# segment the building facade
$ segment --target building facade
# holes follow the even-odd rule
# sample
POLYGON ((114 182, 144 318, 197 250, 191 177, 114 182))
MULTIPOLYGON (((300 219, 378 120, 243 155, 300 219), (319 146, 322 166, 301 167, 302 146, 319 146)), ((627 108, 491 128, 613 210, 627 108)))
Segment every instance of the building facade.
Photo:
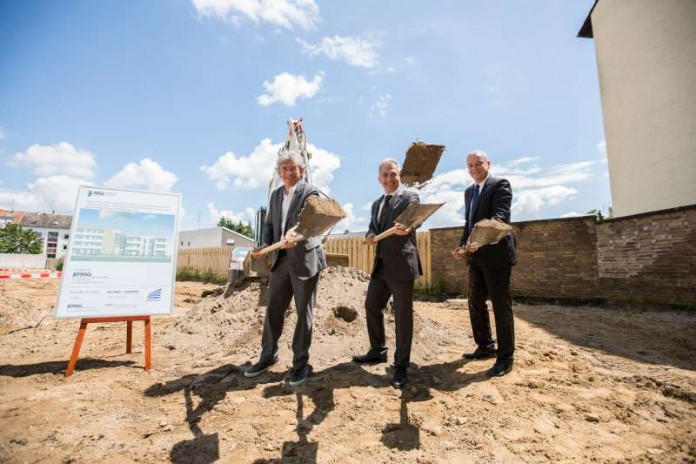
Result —
POLYGON ((48 259, 59 258, 65 255, 67 251, 72 220, 72 216, 46 213, 36 213, 24 212, 18 224, 24 228, 30 229, 39 234, 43 242, 43 252, 48 259))
POLYGON ((617 217, 696 204, 696 58, 696 0, 597 0, 579 33, 580 37, 594 38, 603 112, 613 212, 617 217))
POLYGON ((202 248, 228 246, 240 247, 241 246, 254 246, 254 240, 239 233, 223 227, 210 228, 184 231, 179 231, 179 249, 202 248))

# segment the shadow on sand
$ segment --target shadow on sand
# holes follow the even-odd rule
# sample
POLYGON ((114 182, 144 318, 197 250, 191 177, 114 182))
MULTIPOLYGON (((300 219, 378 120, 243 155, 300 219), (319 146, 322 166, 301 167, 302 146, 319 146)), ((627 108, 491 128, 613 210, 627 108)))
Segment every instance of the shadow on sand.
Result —
MULTIPOLYGON (((157 397, 182 392, 185 400, 187 422, 194 438, 175 444, 171 451, 171 461, 178 463, 188 462, 204 464, 220 459, 218 432, 205 434, 198 425, 203 414, 211 410, 231 392, 255 389, 258 384, 270 384, 263 389, 263 395, 267 398, 292 395, 296 398, 297 440, 284 442, 279 458, 255 460, 256 464, 271 463, 316 463, 319 443, 310 441, 309 435, 315 426, 322 423, 335 406, 334 391, 354 387, 390 388, 391 369, 384 375, 372 374, 355 363, 346 362, 312 373, 307 383, 300 387, 291 387, 282 381, 285 373, 270 372, 253 379, 244 378, 241 366, 224 365, 202 374, 192 374, 170 381, 150 386, 144 393, 149 397, 157 397), (306 411, 305 398, 310 399, 315 408, 311 411, 306 411), (193 394, 199 397, 198 405, 194 407, 193 394)), ((456 391, 472 383, 487 380, 483 372, 463 373, 458 370, 466 363, 463 359, 451 362, 420 367, 416 366, 409 369, 410 385, 401 391, 400 423, 386 423, 382 430, 382 441, 387 447, 403 450, 417 449, 421 446, 419 428, 409 423, 408 403, 432 400, 431 388, 418 386, 431 384, 434 377, 441 380, 433 389, 441 391, 456 391)))
MULTIPOLYGON (((32 364, 20 365, 9 365, 11 364, 0 365, 0 376, 15 377, 25 377, 40 374, 64 374, 68 364, 68 360, 63 360, 59 361, 49 361, 32 364)), ((91 358, 85 358, 77 360, 76 372, 94 369, 119 367, 120 366, 131 366, 137 364, 133 361, 113 361, 91 358)), ((141 364, 137 366, 141 369, 141 364)))
POLYGON ((531 324, 578 346, 595 349, 641 362, 664 365, 671 365, 679 368, 692 370, 696 369, 696 359, 693 355, 696 350, 696 314, 677 310, 644 310, 592 307, 579 307, 515 305, 515 315, 531 324))

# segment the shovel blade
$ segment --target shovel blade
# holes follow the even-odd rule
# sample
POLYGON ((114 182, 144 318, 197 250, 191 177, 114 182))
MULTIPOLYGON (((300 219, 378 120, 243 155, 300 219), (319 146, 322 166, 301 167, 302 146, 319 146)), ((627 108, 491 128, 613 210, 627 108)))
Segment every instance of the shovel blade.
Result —
POLYGON ((401 224, 408 228, 412 228, 414 226, 419 225, 426 221, 431 215, 441 207, 445 203, 429 204, 411 203, 394 221, 401 224))
POLYGON ((321 235, 336 225, 339 221, 347 216, 346 212, 336 200, 320 198, 316 196, 311 196, 306 201, 302 209, 299 214, 297 226, 295 232, 307 238, 321 235))

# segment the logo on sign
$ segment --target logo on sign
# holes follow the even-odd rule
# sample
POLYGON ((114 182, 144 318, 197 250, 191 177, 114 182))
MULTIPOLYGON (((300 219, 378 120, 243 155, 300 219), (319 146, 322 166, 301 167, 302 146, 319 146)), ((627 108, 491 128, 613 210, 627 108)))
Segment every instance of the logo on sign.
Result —
POLYGON ((147 301, 159 301, 161 298, 161 288, 159 288, 147 294, 147 301))

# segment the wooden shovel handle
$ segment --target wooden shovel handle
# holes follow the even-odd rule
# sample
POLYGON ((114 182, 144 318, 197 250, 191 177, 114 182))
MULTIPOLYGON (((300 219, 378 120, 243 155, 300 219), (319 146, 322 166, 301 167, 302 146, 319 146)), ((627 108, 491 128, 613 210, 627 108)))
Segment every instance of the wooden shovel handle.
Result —
MULTIPOLYGON (((270 245, 256 252, 259 256, 263 256, 273 251, 283 248, 284 240, 282 240, 272 245, 270 245)), ((295 243, 305 240, 304 235, 297 235, 287 241, 295 243)))
POLYGON ((383 239, 395 234, 397 230, 397 226, 394 226, 381 233, 373 238, 373 243, 375 243, 383 239))

